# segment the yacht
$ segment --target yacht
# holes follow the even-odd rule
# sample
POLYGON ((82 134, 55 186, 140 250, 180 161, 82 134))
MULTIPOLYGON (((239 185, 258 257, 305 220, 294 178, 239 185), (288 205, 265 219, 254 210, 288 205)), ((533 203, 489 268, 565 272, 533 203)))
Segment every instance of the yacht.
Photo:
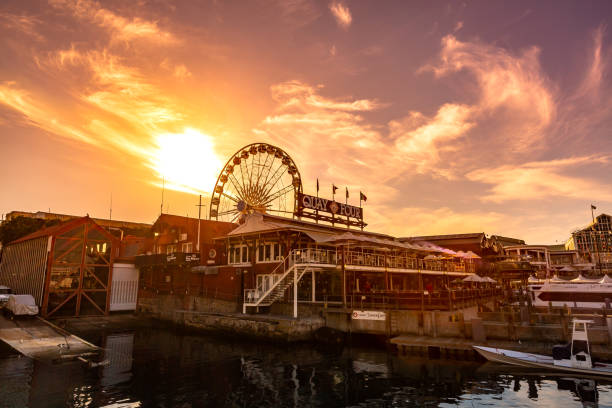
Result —
POLYGON ((600 309, 606 305, 606 298, 610 304, 612 301, 612 279, 607 276, 599 280, 591 280, 581 276, 570 281, 566 281, 556 278, 544 281, 543 283, 532 284, 528 286, 529 291, 533 305, 541 307, 551 306, 565 306, 577 308, 595 308, 600 309))

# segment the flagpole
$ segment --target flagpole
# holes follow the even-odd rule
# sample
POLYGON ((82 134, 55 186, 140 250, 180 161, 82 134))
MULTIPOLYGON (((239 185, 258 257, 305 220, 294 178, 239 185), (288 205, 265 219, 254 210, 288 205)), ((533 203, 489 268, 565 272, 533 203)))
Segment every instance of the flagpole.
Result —
MULTIPOLYGON (((318 200, 319 194, 318 196, 319 190, 319 181, 317 176, 316 185, 316 196, 318 200)), ((318 225, 318 209, 315 209, 315 221, 318 225)))
MULTIPOLYGON (((348 191, 348 187, 345 186, 345 192, 346 190, 345 199, 345 203, 348 207, 348 195, 349 195, 348 191)), ((347 220, 347 229, 350 229, 350 220, 348 215, 346 216, 347 220)))

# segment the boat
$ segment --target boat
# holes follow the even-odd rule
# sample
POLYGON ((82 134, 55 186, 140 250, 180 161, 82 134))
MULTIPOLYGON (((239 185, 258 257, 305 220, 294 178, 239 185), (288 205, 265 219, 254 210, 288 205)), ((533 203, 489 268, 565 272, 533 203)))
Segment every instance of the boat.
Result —
POLYGON ((589 320, 573 319, 572 341, 565 345, 559 345, 553 346, 552 356, 548 356, 511 350, 480 346, 472 346, 478 353, 489 361, 527 367, 540 368, 600 377, 612 378, 612 364, 608 364, 597 362, 593 362, 591 356, 587 330, 587 325, 594 322, 589 320))
POLYGON ((546 307, 550 305, 558 307, 591 308, 595 308, 600 309, 606 305, 606 299, 608 303, 612 302, 612 279, 607 276, 598 281, 583 278, 581 279, 577 278, 571 281, 555 280, 554 278, 546 281, 542 284, 535 284, 529 285, 528 289, 532 299, 532 304, 537 307, 546 307))

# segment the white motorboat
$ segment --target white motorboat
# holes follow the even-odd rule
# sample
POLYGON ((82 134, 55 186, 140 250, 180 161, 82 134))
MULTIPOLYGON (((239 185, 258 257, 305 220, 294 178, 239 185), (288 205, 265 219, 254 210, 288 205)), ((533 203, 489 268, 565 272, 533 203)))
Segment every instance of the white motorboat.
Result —
POLYGON ((561 371, 601 377, 608 377, 612 378, 612 364, 606 364, 592 361, 588 338, 587 325, 593 321, 574 319, 573 324, 572 341, 566 345, 558 345, 553 347, 552 356, 548 356, 536 354, 496 348, 480 346, 472 346, 476 351, 485 358, 490 361, 528 367, 542 368, 561 371))
POLYGON ((552 279, 541 284, 531 284, 528 288, 534 306, 543 307, 550 305, 557 307, 595 308, 600 309, 606 305, 606 300, 612 301, 612 283, 610 283, 610 278, 606 277, 600 281, 594 282, 588 279, 568 281, 556 281, 552 279))

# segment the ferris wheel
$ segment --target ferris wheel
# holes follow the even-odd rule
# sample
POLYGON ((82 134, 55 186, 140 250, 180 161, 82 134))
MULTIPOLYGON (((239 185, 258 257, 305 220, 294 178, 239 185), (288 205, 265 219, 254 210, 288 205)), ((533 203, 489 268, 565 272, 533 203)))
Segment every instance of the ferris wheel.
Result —
POLYGON ((210 207, 210 219, 232 222, 238 221, 244 215, 255 212, 269 213, 273 215, 293 215, 297 204, 298 194, 302 192, 302 186, 300 174, 294 162, 288 154, 280 148, 264 143, 255 143, 246 146, 236 152, 227 162, 219 175, 212 195, 210 207))

